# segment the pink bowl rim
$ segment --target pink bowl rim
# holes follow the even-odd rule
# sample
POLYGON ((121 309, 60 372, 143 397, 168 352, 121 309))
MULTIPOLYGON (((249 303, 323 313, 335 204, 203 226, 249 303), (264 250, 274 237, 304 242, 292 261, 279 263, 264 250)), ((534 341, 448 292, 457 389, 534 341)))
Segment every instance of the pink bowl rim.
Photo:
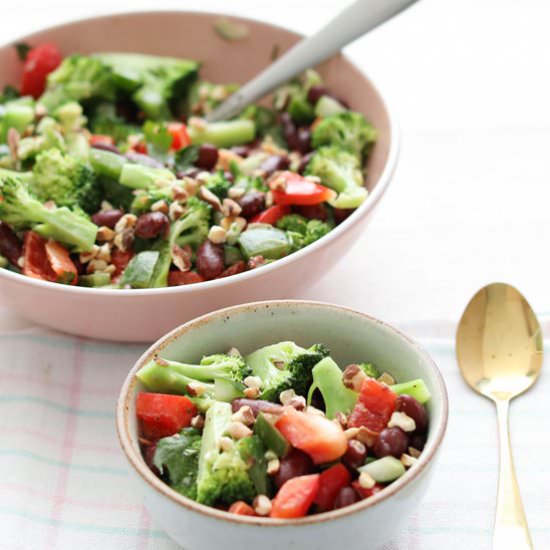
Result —
POLYGON ((448 424, 448 396, 445 381, 438 367, 429 354, 412 339, 394 327, 365 313, 343 306, 324 302, 304 300, 268 300, 248 303, 229 307, 205 314, 187 322, 172 330, 152 344, 140 357, 129 372, 120 392, 116 407, 116 428, 120 445, 128 461, 139 477, 154 490, 170 500, 188 510, 231 523, 271 527, 312 525, 334 520, 366 510, 394 496, 422 474, 431 464, 441 445, 448 424), (207 324, 217 319, 252 310, 271 307, 276 308, 321 308, 351 315, 361 320, 381 327, 412 348, 432 370, 435 375, 437 391, 441 399, 441 415, 439 423, 431 428, 434 432, 434 439, 421 455, 416 463, 405 474, 383 490, 371 497, 340 509, 295 519, 282 519, 242 516, 228 513, 196 502, 178 493, 161 480, 148 468, 139 452, 134 450, 129 423, 129 405, 132 400, 137 379, 135 375, 139 368, 170 343, 196 327, 207 324))
MULTIPOLYGON (((380 88, 370 77, 346 56, 342 55, 343 59, 364 76, 379 97, 388 118, 390 141, 387 161, 373 191, 369 193, 365 202, 345 220, 324 237, 302 249, 261 268, 247 271, 229 277, 202 282, 197 284, 145 289, 111 289, 91 288, 59 284, 33 278, 0 268, 0 277, 13 282, 63 293, 82 294, 92 296, 126 296, 189 293, 199 290, 209 290, 240 283, 252 278, 267 275, 274 270, 302 259, 342 235, 374 209, 389 185, 396 168, 399 154, 399 129, 394 117, 380 88)), ((301 38, 301 34, 281 26, 268 23, 258 19, 245 18, 217 12, 163 10, 137 11, 121 12, 72 20, 58 25, 47 27, 1 45, 0 49, 12 47, 14 43, 27 40, 37 34, 52 31, 87 21, 98 21, 114 17, 158 15, 168 16, 208 16, 213 18, 226 17, 246 23, 263 25, 287 32, 301 38)))

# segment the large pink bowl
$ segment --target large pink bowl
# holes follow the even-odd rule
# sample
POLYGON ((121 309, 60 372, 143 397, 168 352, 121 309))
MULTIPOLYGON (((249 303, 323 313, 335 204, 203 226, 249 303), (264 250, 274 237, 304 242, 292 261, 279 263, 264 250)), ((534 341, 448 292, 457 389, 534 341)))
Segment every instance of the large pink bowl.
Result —
MULTIPOLYGON (((178 325, 209 311, 243 302, 299 296, 301 290, 327 273, 351 246, 365 228, 392 177, 398 155, 398 135, 386 104, 373 84, 346 57, 338 56, 318 67, 329 87, 348 101, 354 109, 363 112, 379 130, 379 139, 369 158, 367 184, 370 194, 363 205, 327 236, 298 252, 267 266, 231 277, 193 285, 158 289, 130 290, 89 289, 44 282, 0 269, 0 296, 2 303, 30 320, 70 333, 103 339, 123 341, 151 341, 178 325)), ((269 64, 275 46, 283 53, 301 38, 295 33, 257 21, 237 19, 247 25, 250 32, 245 39, 229 42, 222 39, 213 31, 213 24, 220 16, 211 14, 178 12, 154 12, 117 15, 83 20, 42 31, 20 39, 33 45, 47 40, 55 42, 65 54, 104 51, 131 51, 192 58, 203 62, 202 76, 215 82, 245 82, 269 64)), ((0 85, 19 82, 21 67, 12 44, 0 48, 0 85)))

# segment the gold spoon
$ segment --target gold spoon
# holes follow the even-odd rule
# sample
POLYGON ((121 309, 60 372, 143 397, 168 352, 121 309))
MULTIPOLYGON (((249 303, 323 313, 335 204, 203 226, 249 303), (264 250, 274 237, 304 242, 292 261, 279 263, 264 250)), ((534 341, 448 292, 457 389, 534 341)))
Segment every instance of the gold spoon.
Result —
POLYGON ((483 288, 471 299, 462 316, 456 335, 456 353, 461 372, 468 385, 477 392, 495 402, 497 411, 500 447, 500 465, 497 504, 493 540, 493 550, 513 549, 517 550, 534 549, 529 531, 514 468, 508 424, 509 401, 529 389, 535 382, 541 370, 543 355, 543 341, 541 329, 535 314, 526 300, 514 287, 501 283, 493 283, 483 288))

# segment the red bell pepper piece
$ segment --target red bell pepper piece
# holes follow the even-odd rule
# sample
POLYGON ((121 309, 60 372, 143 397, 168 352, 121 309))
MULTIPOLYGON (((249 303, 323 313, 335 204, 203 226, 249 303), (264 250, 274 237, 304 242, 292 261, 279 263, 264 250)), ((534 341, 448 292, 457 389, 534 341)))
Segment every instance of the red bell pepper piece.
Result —
POLYGON ((270 515, 273 518, 299 518, 305 516, 315 499, 318 493, 320 485, 320 474, 310 474, 310 475, 295 477, 286 481, 277 493, 272 503, 272 509, 270 515))
POLYGON ((370 489, 362 488, 357 480, 352 482, 352 486, 359 496, 363 499, 365 499, 370 497, 384 489, 384 485, 377 483, 370 489))
POLYGON ((46 241, 39 235, 32 231, 27 231, 24 238, 23 249, 23 256, 24 260, 23 269, 23 274, 38 279, 52 282, 56 280, 57 276, 49 263, 46 251, 46 241))
POLYGON ((345 454, 347 447, 347 439, 342 429, 332 421, 319 415, 301 412, 288 406, 277 420, 275 426, 292 445, 308 454, 315 464, 327 463, 336 460, 345 454))
POLYGON ((172 122, 167 125, 168 132, 171 134, 172 138, 171 150, 177 151, 191 144, 191 141, 186 128, 185 124, 181 122, 172 122))
POLYGON ((70 257, 68 250, 59 243, 51 239, 49 239, 45 244, 46 255, 50 265, 56 276, 56 281, 62 283, 76 285, 78 280, 78 272, 76 266, 70 257))
POLYGON ((153 440, 172 435, 180 431, 182 428, 190 426, 191 420, 197 413, 197 409, 190 399, 185 396, 143 392, 137 394, 136 409, 136 413, 140 428, 141 435, 147 439, 153 440))
POLYGON ((254 516, 258 515, 250 505, 243 501, 236 501, 229 507, 228 512, 239 515, 254 516))
POLYGON ((277 175, 271 180, 270 185, 274 202, 280 205, 313 205, 322 203, 336 197, 336 192, 329 188, 314 182, 307 178, 295 173, 286 171, 277 175))
POLYGON ((91 134, 89 138, 89 144, 92 146, 99 144, 101 144, 113 146, 115 142, 112 136, 100 134, 91 134))
POLYGON ((320 473, 320 487, 314 502, 323 510, 331 510, 333 507, 334 501, 340 490, 351 482, 351 475, 348 469, 342 464, 337 464, 320 473))
POLYGON ((44 43, 31 49, 28 53, 23 66, 23 72, 20 92, 22 96, 31 95, 36 99, 40 97, 45 90, 47 77, 52 72, 61 64, 63 58, 56 45, 52 43, 44 43))
POLYGON ((274 225, 281 218, 291 212, 291 207, 287 205, 275 205, 261 212, 255 216, 250 220, 250 223, 262 223, 274 225))
POLYGON ((119 276, 124 270, 135 253, 131 250, 123 251, 117 248, 114 248, 111 253, 111 262, 116 268, 113 274, 113 277, 119 276))
POLYGON ((385 428, 392 415, 395 410, 397 396, 388 386, 370 378, 363 381, 357 403, 354 408, 348 419, 348 427, 359 427, 364 426, 373 432, 379 433, 385 428))

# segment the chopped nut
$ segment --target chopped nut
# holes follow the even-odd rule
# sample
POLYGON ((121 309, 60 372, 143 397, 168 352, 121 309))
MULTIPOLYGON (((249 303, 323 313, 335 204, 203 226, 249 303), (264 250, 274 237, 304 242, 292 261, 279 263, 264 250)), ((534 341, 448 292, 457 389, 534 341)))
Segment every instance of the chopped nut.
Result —
POLYGON ((170 204, 169 209, 169 214, 168 214, 171 221, 175 221, 175 220, 179 219, 184 212, 184 209, 182 205, 178 202, 174 202, 170 204))
POLYGON ((218 158, 216 166, 216 169, 229 170, 232 163, 240 164, 243 160, 243 157, 228 149, 222 149, 224 148, 218 150, 218 158))
POLYGON ((302 411, 306 408, 306 399, 302 396, 295 396, 289 401, 288 405, 292 407, 297 410, 302 411))
POLYGON ((274 176, 268 183, 270 190, 274 191, 275 190, 279 190, 284 191, 286 188, 287 183, 286 178, 285 176, 277 175, 274 176))
POLYGON ((208 238, 212 243, 217 244, 223 244, 226 240, 227 234, 226 230, 222 227, 218 225, 213 225, 210 229, 208 234, 208 238))
POLYGON ((392 415, 388 423, 388 427, 397 427, 401 428, 404 432, 412 432, 416 429, 416 425, 415 420, 402 412, 396 411, 392 415))
MULTIPOLYGON (((180 202, 184 203, 188 198, 189 196, 189 192, 181 186, 177 184, 176 184, 172 186, 172 192, 174 200, 180 202)), ((186 185, 187 188, 187 185, 185 181, 181 182, 186 185)))
POLYGON ((390 386, 396 383, 395 379, 389 374, 385 372, 376 380, 390 386))
POLYGON ((219 440, 219 448, 223 451, 230 451, 233 447, 233 441, 230 437, 222 436, 219 440))
POLYGON ((205 385, 199 382, 192 382, 187 385, 186 389, 189 394, 193 397, 198 397, 202 395, 206 392, 207 388, 205 385))
POLYGON ((345 414, 340 411, 337 411, 335 415, 335 419, 344 429, 347 425, 347 418, 345 414))
POLYGON ((357 436, 359 432, 359 428, 355 427, 353 427, 345 430, 344 433, 346 437, 348 440, 355 439, 357 436))
POLYGON ((279 471, 280 467, 280 462, 278 458, 274 458, 274 459, 269 460, 267 464, 266 473, 269 475, 274 475, 279 471))
POLYGON ((102 242, 109 242, 113 240, 116 234, 112 229, 106 226, 101 226, 98 230, 96 239, 102 242))
POLYGON ((344 370, 342 376, 342 380, 345 386, 350 389, 354 391, 360 391, 363 381, 367 379, 367 376, 358 364, 349 364, 344 370))
POLYGON ((100 260, 104 260, 105 262, 109 263, 111 259, 111 247, 109 243, 105 243, 101 246, 100 246, 96 256, 96 258, 100 260))
POLYGON ((270 450, 269 450, 265 452, 264 456, 267 461, 269 461, 278 458, 278 457, 274 451, 270 450))
POLYGON ((363 443, 368 447, 372 447, 374 445, 377 435, 377 433, 370 430, 366 426, 361 426, 356 436, 357 440, 363 443))
POLYGON ((408 447, 408 454, 414 458, 419 458, 421 454, 421 451, 413 447, 408 447))
POLYGON ((221 211, 222 207, 221 201, 216 195, 206 188, 207 187, 202 186, 199 191, 200 198, 211 205, 215 210, 221 211))
POLYGON ((25 265, 25 261, 24 256, 20 256, 17 261, 17 265, 22 269, 23 269, 25 265))
POLYGON ((86 270, 88 274, 96 272, 103 271, 107 268, 108 264, 105 260, 96 259, 92 259, 88 264, 86 270))
POLYGON ((403 465, 404 466, 408 468, 412 466, 416 463, 417 460, 418 459, 405 453, 401 455, 400 460, 403 465))
POLYGON ((10 127, 7 133, 7 142, 11 157, 14 159, 18 159, 17 151, 20 139, 20 135, 18 131, 14 128, 10 127))
POLYGON ((226 217, 233 217, 237 216, 241 213, 242 209, 238 203, 232 199, 227 198, 223 200, 222 211, 226 217))
POLYGON ((247 406, 242 406, 239 410, 232 415, 232 420, 236 422, 240 422, 247 426, 253 425, 255 421, 255 417, 251 407, 247 406))
POLYGON ((238 199, 242 197, 246 192, 246 190, 242 187, 233 186, 228 190, 228 194, 229 198, 234 199, 238 199))
POLYGON ((295 391, 292 389, 288 389, 280 393, 279 397, 279 401, 284 405, 288 405, 290 402, 296 395, 295 391))
POLYGON ((86 263, 90 261, 96 257, 99 251, 99 246, 95 244, 94 244, 91 251, 87 252, 80 253, 79 258, 80 262, 82 263, 86 263))
POLYGON ((256 376, 247 376, 243 381, 245 385, 249 388, 261 388, 262 384, 262 380, 260 377, 256 376))
POLYGON ((125 229, 122 233, 117 233, 113 241, 114 246, 118 248, 122 251, 128 250, 132 244, 134 240, 134 233, 133 229, 125 229))
POLYGON ((112 204, 108 201, 104 200, 102 200, 100 207, 100 211, 104 211, 113 210, 114 208, 112 204))
POLYGON ((243 392, 246 398, 252 399, 256 399, 260 396, 260 392, 259 388, 246 388, 243 392))
POLYGON ((207 182, 210 178, 211 177, 211 173, 205 170, 203 170, 197 174, 196 179, 199 183, 203 184, 207 182))
POLYGON ((325 417, 325 413, 322 410, 318 409, 317 408, 312 406, 308 406, 305 411, 306 413, 325 417))
POLYGON ((372 476, 366 472, 361 472, 358 479, 359 484, 361 488, 365 489, 369 489, 373 488, 376 483, 372 476))
POLYGON ((204 426, 205 422, 205 418, 202 414, 198 414, 191 419, 191 426, 194 428, 198 430, 202 430, 204 426))
POLYGON ((271 191, 267 191, 265 195, 265 204, 266 208, 270 207, 272 206, 274 202, 273 195, 271 191))
POLYGON ((191 260, 192 252, 191 248, 187 245, 183 247, 176 244, 172 245, 172 260, 174 264, 180 271, 185 272, 190 271, 192 264, 191 260))
POLYGON ((253 501, 253 507, 255 512, 260 516, 267 516, 270 514, 272 507, 272 503, 270 499, 265 495, 257 495, 253 501))
POLYGON ((110 264, 102 271, 111 275, 117 270, 115 269, 117 269, 115 265, 111 264, 110 264))
POLYGON ((230 225, 236 225, 237 229, 242 232, 246 227, 247 226, 247 222, 246 218, 238 216, 233 219, 233 223, 230 225))
POLYGON ((133 214, 128 213, 123 215, 117 222, 114 229, 117 234, 122 233, 125 229, 134 227, 138 217, 133 214))
POLYGON ((272 361, 274 366, 278 369, 281 370, 285 368, 286 364, 284 361, 279 361, 275 360, 273 361, 272 361))
POLYGON ((233 439, 241 439, 249 436, 253 433, 251 429, 241 422, 237 422, 233 421, 228 427, 227 432, 233 439))
POLYGON ((44 105, 40 103, 37 103, 35 107, 35 119, 39 120, 46 116, 48 111, 44 105))
POLYGON ((231 347, 227 352, 227 355, 231 356, 238 357, 242 356, 239 350, 235 347, 231 347))
MULTIPOLYGON (((188 177, 184 177, 182 181, 182 186, 183 184, 184 190, 188 196, 195 196, 199 188, 199 183, 195 179, 188 177)), ((181 200, 175 194, 174 195, 174 200, 181 200)), ((176 187, 174 185, 174 190, 176 187)))
POLYGON ((166 201, 161 199, 155 202, 151 205, 151 211, 156 212, 161 212, 165 214, 169 214, 169 207, 166 201))

